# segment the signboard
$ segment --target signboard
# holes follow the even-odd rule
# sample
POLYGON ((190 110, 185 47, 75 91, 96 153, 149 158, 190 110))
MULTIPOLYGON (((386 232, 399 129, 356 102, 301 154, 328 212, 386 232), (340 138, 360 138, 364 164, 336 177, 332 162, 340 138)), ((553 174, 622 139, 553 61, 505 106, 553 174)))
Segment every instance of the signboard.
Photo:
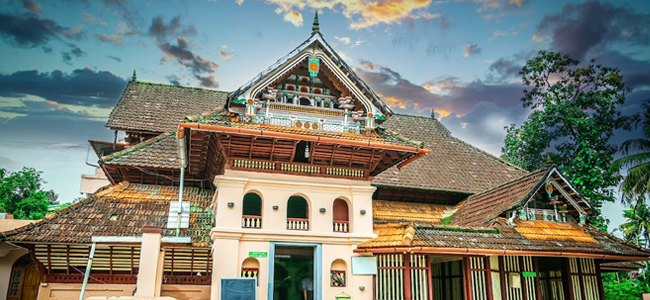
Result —
POLYGON ((537 277, 537 276, 536 272, 522 272, 522 276, 525 277, 537 277))
POLYGON ((249 253, 249 257, 258 258, 267 258, 268 256, 268 252, 262 252, 250 251, 249 253))
POLYGON ((377 257, 352 257, 352 275, 377 275, 377 257))
POLYGON ((255 278, 221 278, 221 300, 256 300, 257 284, 255 278))

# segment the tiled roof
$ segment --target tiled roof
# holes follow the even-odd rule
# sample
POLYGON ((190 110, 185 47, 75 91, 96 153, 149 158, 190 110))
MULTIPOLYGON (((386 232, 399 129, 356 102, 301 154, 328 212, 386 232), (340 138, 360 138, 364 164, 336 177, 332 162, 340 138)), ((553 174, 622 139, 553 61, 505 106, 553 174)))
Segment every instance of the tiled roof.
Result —
POLYGON ((452 136, 450 132, 437 119, 405 115, 393 115, 380 126, 386 129, 408 139, 425 143, 423 148, 432 149, 430 153, 416 160, 399 170, 395 167, 389 169, 376 176, 372 185, 381 186, 389 186, 459 192, 471 194, 483 191, 526 174, 526 171, 504 161, 466 143, 452 136))
POLYGON ((147 168, 176 169, 180 168, 180 160, 178 146, 175 136, 166 133, 130 147, 121 151, 102 157, 101 162, 108 165, 118 165, 140 167, 147 168))
POLYGON ((444 214, 449 210, 448 206, 436 204, 417 203, 399 202, 393 201, 373 200, 373 217, 375 224, 405 222, 423 224, 440 224, 444 214))
POLYGON ((494 220, 502 213, 516 206, 521 202, 527 200, 527 195, 534 193, 552 169, 546 168, 525 175, 483 192, 472 195, 462 202, 457 205, 457 210, 452 217, 452 224, 456 225, 473 226, 478 226, 487 224, 494 220))
MULTIPOLYGON (((170 201, 178 201, 178 187, 135 184, 124 182, 98 193, 67 208, 29 225, 4 233, 8 241, 19 243, 50 243, 73 244, 90 244, 92 236, 141 236, 141 230, 144 225, 162 226, 164 236, 175 236, 175 228, 166 228, 170 205, 170 201)), ((186 229, 181 229, 180 236, 191 237, 192 245, 196 247, 208 247, 210 243, 209 231, 213 228, 213 216, 209 208, 214 192, 207 190, 202 191, 197 188, 189 188, 184 188, 183 200, 191 202, 190 215, 190 226, 186 229)))
POLYGON ((169 85, 131 81, 127 86, 120 100, 111 113, 106 126, 116 130, 131 130, 161 133, 175 131, 178 125, 188 115, 211 111, 217 108, 224 107, 226 102, 227 92, 197 88, 193 88, 169 85))
POLYGON ((378 236, 374 239, 360 244, 357 248, 418 247, 491 250, 510 250, 600 254, 650 257, 650 250, 623 241, 591 226, 582 227, 576 223, 562 224, 546 221, 515 221, 515 226, 508 226, 505 219, 500 218, 494 227, 485 228, 437 225, 421 226, 407 223, 375 224, 374 233, 378 236))

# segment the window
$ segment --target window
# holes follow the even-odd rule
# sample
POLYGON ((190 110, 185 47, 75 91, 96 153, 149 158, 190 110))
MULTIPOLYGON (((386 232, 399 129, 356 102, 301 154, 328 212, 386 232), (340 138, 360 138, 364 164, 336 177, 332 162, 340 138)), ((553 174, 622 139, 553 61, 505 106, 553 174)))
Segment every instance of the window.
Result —
POLYGON ((348 205, 346 201, 342 199, 336 198, 333 204, 333 232, 349 232, 349 214, 348 205))
POLYGON ((261 197, 257 194, 253 193, 249 193, 244 196, 243 200, 242 211, 242 228, 261 228, 262 224, 262 218, 261 214, 262 210, 262 202, 261 197))
POLYGON ((259 283, 258 275, 259 273, 259 262, 257 259, 249 257, 244 260, 242 264, 241 271, 241 277, 244 278, 254 278, 258 279, 258 285, 259 283))
POLYGON ((309 230, 309 226, 308 205, 307 200, 302 197, 298 196, 293 196, 288 199, 287 205, 287 229, 292 230, 309 230))
POLYGON ((346 287, 346 275, 347 265, 345 261, 341 259, 337 259, 332 262, 330 272, 330 287, 346 287))

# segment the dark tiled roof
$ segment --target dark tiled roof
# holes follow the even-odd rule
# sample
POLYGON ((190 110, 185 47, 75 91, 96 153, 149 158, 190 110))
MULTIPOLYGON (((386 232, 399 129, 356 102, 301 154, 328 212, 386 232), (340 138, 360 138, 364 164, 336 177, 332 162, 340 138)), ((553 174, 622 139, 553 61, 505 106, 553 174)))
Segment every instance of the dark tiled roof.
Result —
POLYGON ((460 249, 495 250, 544 251, 553 252, 582 253, 637 256, 650 257, 650 250, 623 241, 591 226, 582 227, 575 223, 560 223, 544 221, 515 221, 515 226, 506 226, 506 220, 501 218, 494 227, 487 228, 435 225, 423 227, 407 223, 377 224, 374 231, 378 238, 360 244, 357 248, 414 247, 449 248, 460 249))
POLYGON ((120 100, 111 113, 106 126, 116 130, 130 130, 160 133, 175 131, 178 125, 188 115, 211 111, 220 107, 225 107, 227 92, 197 88, 191 88, 178 86, 131 81, 127 86, 120 100))
POLYGON ((108 165, 113 165, 130 166, 147 168, 176 169, 180 168, 180 160, 178 146, 175 136, 168 133, 166 133, 123 150, 101 158, 102 163, 108 165))
POLYGON ((452 224, 470 226, 485 225, 496 219, 502 213, 516 206, 521 202, 527 200, 527 195, 534 193, 536 189, 543 181, 552 169, 542 169, 515 179, 496 187, 477 194, 472 195, 458 205, 457 209, 452 218, 452 224))
POLYGON ((422 224, 440 224, 444 214, 448 211, 449 207, 437 204, 415 203, 391 201, 377 200, 373 200, 373 219, 376 224, 402 222, 408 222, 422 224))
POLYGON ((483 191, 526 174, 526 171, 504 161, 466 143, 452 136, 450 132, 438 121, 432 118, 404 115, 393 115, 380 126, 408 139, 424 143, 424 148, 431 149, 432 152, 418 159, 399 170, 395 167, 387 170, 375 177, 372 185, 381 186, 389 186, 460 192, 469 194, 483 191))
MULTIPOLYGON (((178 201, 178 187, 135 184, 123 182, 117 185, 96 194, 67 208, 29 225, 4 233, 8 241, 19 243, 35 243, 90 244, 92 236, 141 236, 141 230, 144 225, 162 226, 164 236, 175 236, 175 228, 166 228, 169 211, 170 201, 178 201)), ((213 226, 213 216, 209 208, 214 192, 209 190, 201 191, 197 188, 189 188, 185 187, 183 200, 191 202, 190 215, 190 228, 180 230, 180 236, 190 236, 192 240, 192 245, 198 247, 209 247, 210 241, 209 232, 213 226)))

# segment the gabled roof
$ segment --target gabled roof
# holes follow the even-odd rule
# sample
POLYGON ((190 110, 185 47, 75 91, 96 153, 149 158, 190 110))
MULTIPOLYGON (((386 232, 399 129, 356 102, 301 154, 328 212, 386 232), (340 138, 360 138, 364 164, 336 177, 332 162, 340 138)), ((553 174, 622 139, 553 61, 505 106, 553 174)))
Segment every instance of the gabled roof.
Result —
POLYGON ((169 133, 165 133, 158 136, 120 151, 100 158, 101 163, 107 165, 114 165, 140 167, 146 168, 169 169, 180 169, 180 155, 177 142, 175 136, 169 133))
POLYGON ((376 186, 382 186, 399 187, 458 192, 469 194, 480 192, 522 176, 528 172, 468 144, 452 136, 449 130, 442 125, 438 120, 431 118, 396 114, 380 125, 387 131, 424 144, 424 148, 432 150, 429 154, 416 160, 400 170, 393 167, 376 176, 372 183, 376 186))
POLYGON ((130 81, 122 96, 110 115, 106 126, 113 130, 136 131, 154 133, 161 133, 174 131, 179 123, 183 121, 187 115, 197 114, 223 107, 226 102, 227 92, 199 88, 195 88, 135 81, 130 81))
MULTIPOLYGON (((175 236, 175 228, 166 228, 170 205, 170 201, 178 201, 178 187, 135 184, 122 182, 73 205, 33 223, 4 233, 6 240, 15 243, 25 243, 36 244, 40 243, 79 244, 90 244, 92 236, 141 236, 141 231, 144 225, 162 226, 164 236, 175 236)), ((213 191, 185 187, 183 200, 191 203, 189 228, 181 229, 180 236, 191 237, 192 246, 199 247, 209 247, 210 243, 209 231, 213 228, 213 217, 209 207, 214 193, 213 191)))
POLYGON ((580 197, 553 165, 548 167, 541 169, 482 192, 470 196, 457 205, 457 210, 452 217, 451 223, 455 225, 472 226, 483 226, 489 224, 502 214, 507 211, 523 205, 532 198, 539 191, 549 178, 554 181, 560 181, 565 185, 561 188, 570 190, 572 195, 577 198, 575 204, 580 206, 580 209, 587 213, 591 212, 591 207, 589 203, 580 197))
POLYGON ((378 224, 374 225, 374 232, 378 238, 359 244, 357 252, 371 251, 376 252, 381 252, 382 248, 389 252, 409 251, 419 253, 438 253, 512 255, 567 256, 583 256, 588 253, 596 257, 610 259, 637 259, 648 260, 650 256, 650 250, 626 242, 589 225, 583 227, 576 223, 560 223, 545 221, 515 221, 514 226, 507 225, 507 220, 500 218, 494 227, 472 227, 435 225, 421 226, 411 223, 400 223, 378 224))
POLYGON ((404 222, 408 223, 427 224, 441 224, 441 220, 451 207, 438 204, 416 203, 378 200, 373 200, 373 219, 375 224, 396 223, 400 223, 404 222))
POLYGON ((393 114, 392 110, 384 103, 353 70, 347 64, 325 40, 320 32, 317 30, 312 32, 310 37, 286 55, 278 60, 273 64, 236 90, 227 95, 229 99, 235 99, 254 86, 258 83, 268 78, 277 74, 281 69, 285 68, 290 61, 307 49, 314 46, 320 47, 334 62, 336 68, 340 69, 345 76, 354 83, 355 86, 360 89, 367 98, 384 114, 389 116, 393 114))

